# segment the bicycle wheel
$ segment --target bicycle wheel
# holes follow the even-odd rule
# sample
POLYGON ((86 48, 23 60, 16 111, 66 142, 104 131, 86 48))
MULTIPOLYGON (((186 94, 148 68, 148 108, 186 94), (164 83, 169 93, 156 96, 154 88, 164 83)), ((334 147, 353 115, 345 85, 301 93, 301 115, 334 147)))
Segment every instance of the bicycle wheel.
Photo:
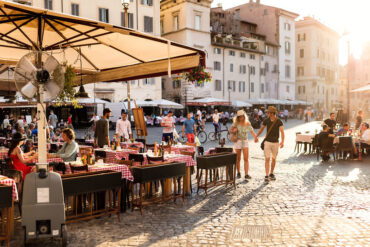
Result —
POLYGON ((199 140, 202 144, 206 142, 207 140, 207 135, 204 131, 200 131, 197 136, 199 140))
POLYGON ((180 143, 181 142, 182 143, 186 143, 187 141, 187 137, 185 136, 180 135, 178 139, 180 143))
POLYGON ((209 140, 211 141, 215 141, 216 140, 216 136, 215 132, 210 132, 208 135, 209 140))

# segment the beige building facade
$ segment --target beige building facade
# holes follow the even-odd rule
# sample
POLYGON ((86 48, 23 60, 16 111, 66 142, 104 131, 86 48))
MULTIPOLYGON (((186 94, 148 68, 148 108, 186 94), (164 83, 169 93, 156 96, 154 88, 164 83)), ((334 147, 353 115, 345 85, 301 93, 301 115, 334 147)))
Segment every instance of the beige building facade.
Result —
POLYGON ((296 93, 297 99, 307 101, 313 103, 314 108, 325 112, 329 112, 338 109, 344 109, 344 105, 341 88, 341 82, 339 76, 339 48, 338 46, 340 37, 337 33, 313 18, 309 17, 305 18, 296 22, 296 66, 297 80, 296 93))
MULTIPOLYGON (((48 9, 58 12, 62 12, 66 14, 75 15, 94 20, 106 22, 118 26, 124 26, 124 11, 120 0, 13 0, 16 2, 27 4, 37 7, 48 9)), ((158 36, 160 35, 160 0, 130 0, 128 12, 128 27, 139 31, 158 36)), ((101 82, 93 84, 86 85, 85 88, 90 97, 95 97, 109 100, 112 102, 118 102, 127 99, 127 93, 126 82, 108 83, 101 82)), ((162 98, 161 82, 161 78, 151 78, 131 81, 131 98, 139 100, 151 99, 153 100, 162 98)), ((75 61, 67 61, 78 68, 79 62, 77 56, 75 61)))

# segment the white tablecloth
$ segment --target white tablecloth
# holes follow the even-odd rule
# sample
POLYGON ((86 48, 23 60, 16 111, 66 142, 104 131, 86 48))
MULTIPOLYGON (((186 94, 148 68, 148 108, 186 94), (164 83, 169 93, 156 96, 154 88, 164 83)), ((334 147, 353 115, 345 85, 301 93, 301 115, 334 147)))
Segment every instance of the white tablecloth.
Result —
POLYGON ((296 137, 296 142, 312 143, 313 139, 316 136, 313 134, 297 134, 296 137))

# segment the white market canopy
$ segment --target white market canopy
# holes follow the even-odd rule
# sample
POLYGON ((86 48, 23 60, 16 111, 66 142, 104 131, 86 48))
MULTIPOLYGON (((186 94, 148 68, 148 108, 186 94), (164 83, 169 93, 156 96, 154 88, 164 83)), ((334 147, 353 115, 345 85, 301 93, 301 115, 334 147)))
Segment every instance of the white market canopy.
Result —
MULTIPOLYGON (((21 57, 32 51, 42 51, 51 54, 61 63, 66 62, 75 67, 78 73, 83 73, 83 84, 98 82, 123 81, 179 73, 201 65, 205 65, 205 53, 200 50, 171 42, 163 38, 146 34, 126 28, 120 27, 105 23, 24 5, 0 0, 0 65, 15 66, 21 57), (80 53, 82 58, 82 70, 79 61, 80 53)), ((0 90, 9 90, 9 84, 0 82, 0 90)), ((75 79, 75 84, 79 85, 80 75, 75 79)), ((10 90, 15 90, 14 84, 10 90)))
POLYGON ((242 101, 237 100, 233 100, 235 101, 232 101, 232 106, 237 108, 248 107, 252 107, 252 104, 242 101))
POLYGON ((370 84, 367 85, 362 87, 361 87, 351 91, 351 93, 364 92, 370 92, 370 84))
POLYGON ((178 109, 183 109, 184 107, 183 105, 179 104, 178 103, 163 99, 159 99, 161 100, 154 100, 153 102, 158 105, 157 106, 161 108, 178 109))
POLYGON ((209 106, 216 105, 214 106, 223 105, 230 105, 230 102, 226 100, 222 99, 212 98, 203 98, 201 99, 193 100, 189 102, 187 102, 187 105, 192 106, 209 106))

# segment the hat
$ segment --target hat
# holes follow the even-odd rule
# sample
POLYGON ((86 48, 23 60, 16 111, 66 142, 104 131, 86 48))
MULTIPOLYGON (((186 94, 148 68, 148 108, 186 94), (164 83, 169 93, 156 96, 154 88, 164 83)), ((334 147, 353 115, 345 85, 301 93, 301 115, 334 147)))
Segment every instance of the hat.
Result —
POLYGON ((245 111, 243 110, 238 110, 237 113, 237 117, 241 116, 245 116, 245 111))
POLYGON ((267 112, 272 113, 276 113, 277 111, 277 109, 273 106, 269 106, 267 110, 267 112))
POLYGON ((18 132, 14 134, 12 138, 13 141, 22 141, 27 139, 23 137, 21 133, 18 132))

